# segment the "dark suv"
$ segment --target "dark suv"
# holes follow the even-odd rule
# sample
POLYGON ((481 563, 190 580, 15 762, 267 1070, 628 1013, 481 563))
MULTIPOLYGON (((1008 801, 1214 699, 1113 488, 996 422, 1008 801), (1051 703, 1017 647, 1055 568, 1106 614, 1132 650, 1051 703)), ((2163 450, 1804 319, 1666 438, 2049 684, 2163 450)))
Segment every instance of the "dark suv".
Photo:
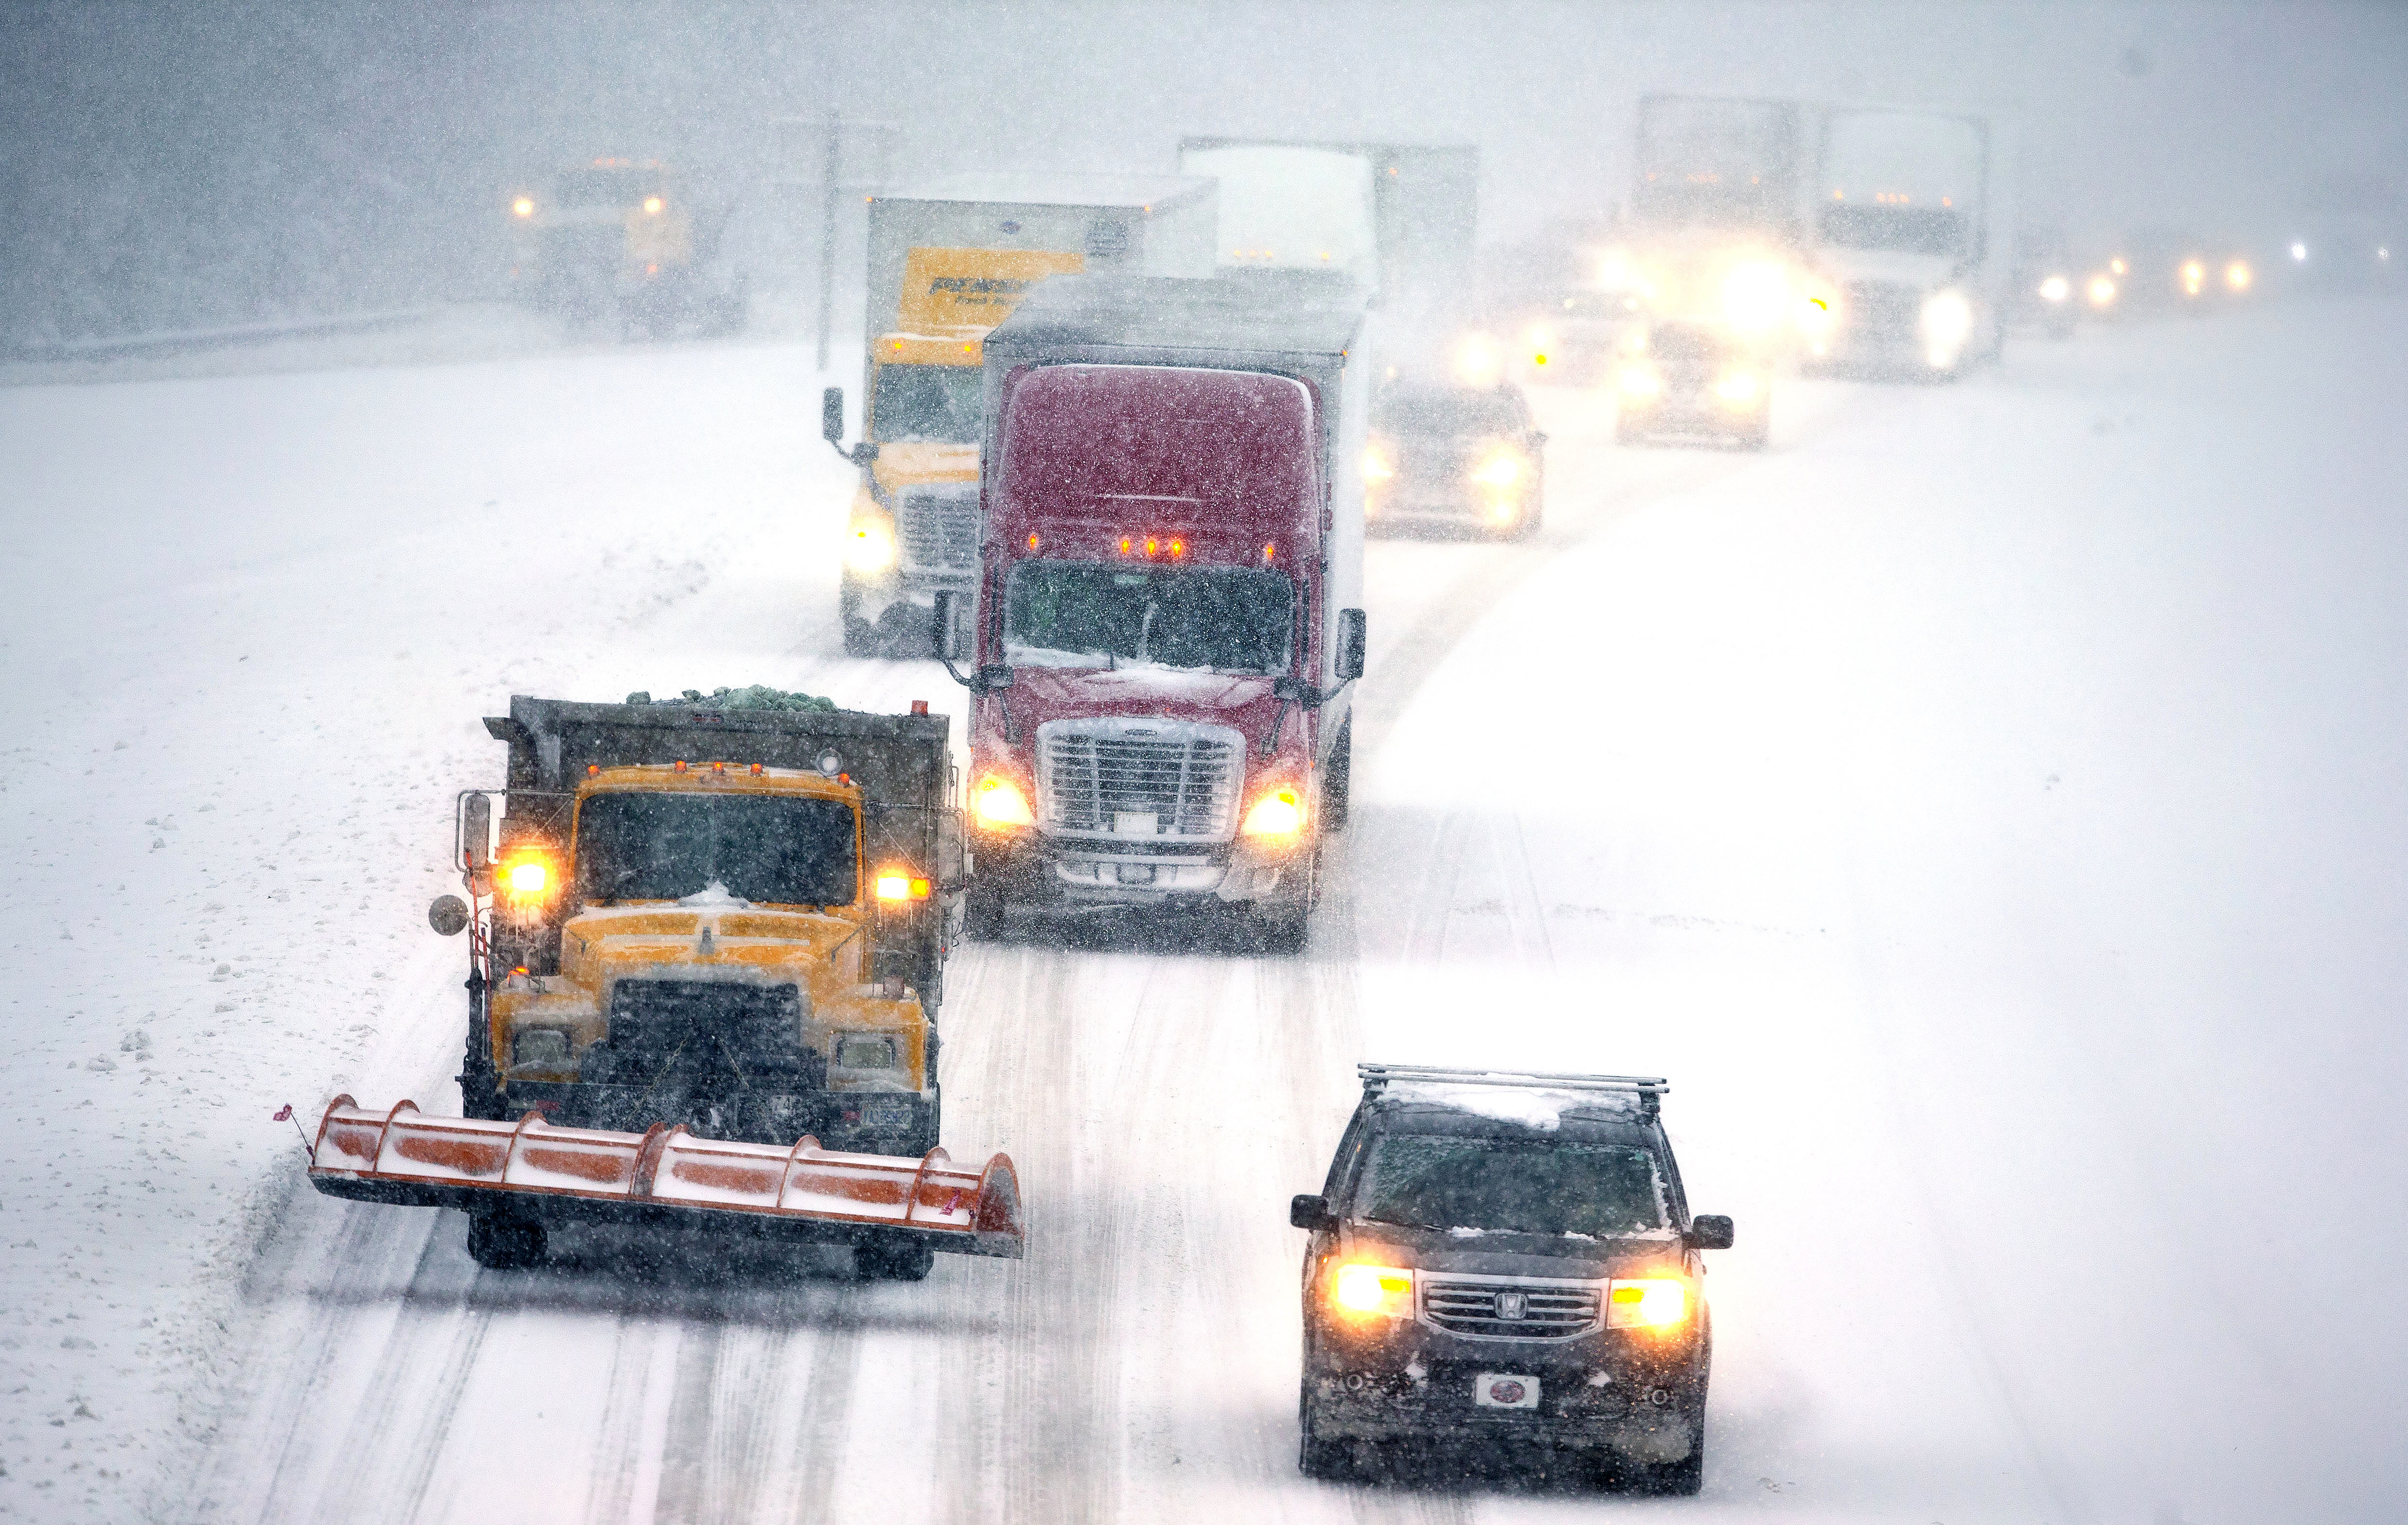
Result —
POLYGON ((1290 1220, 1312 1233, 1303 1264, 1304 1354, 1299 1403, 1300 1466, 1309 1476, 1341 1475, 1383 1441, 1501 1441, 1576 1453, 1602 1473, 1655 1492, 1696 1493, 1701 1481, 1712 1334, 1699 1250, 1731 1245, 1731 1219, 1691 1216, 1659 1114, 1662 1079, 1360 1065, 1364 1092, 1319 1195, 1295 1198, 1290 1220))

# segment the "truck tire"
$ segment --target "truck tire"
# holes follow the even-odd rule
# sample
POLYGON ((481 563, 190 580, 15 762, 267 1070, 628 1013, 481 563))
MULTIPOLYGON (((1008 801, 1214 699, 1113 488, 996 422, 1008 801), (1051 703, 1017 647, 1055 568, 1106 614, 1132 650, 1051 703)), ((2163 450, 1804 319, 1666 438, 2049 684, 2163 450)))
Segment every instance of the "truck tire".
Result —
POLYGON ((1349 817, 1351 799, 1351 735, 1352 712, 1341 725, 1338 740, 1332 750, 1326 768, 1322 797, 1322 818, 1325 829, 1333 832, 1344 830, 1349 817))
POLYGON ((1007 903, 1005 893, 1000 885, 974 883, 965 895, 963 935, 967 942, 996 942, 1002 939, 1007 903))
POLYGON ((496 1215, 472 1215, 468 1225, 467 1252, 479 1266, 492 1270, 521 1270, 541 1265, 545 1258, 547 1236, 544 1225, 496 1215))
POLYGON ((916 1282, 924 1279, 933 1268, 936 1252, 924 1244, 872 1241, 854 1245, 855 1274, 861 1280, 885 1280, 916 1282))

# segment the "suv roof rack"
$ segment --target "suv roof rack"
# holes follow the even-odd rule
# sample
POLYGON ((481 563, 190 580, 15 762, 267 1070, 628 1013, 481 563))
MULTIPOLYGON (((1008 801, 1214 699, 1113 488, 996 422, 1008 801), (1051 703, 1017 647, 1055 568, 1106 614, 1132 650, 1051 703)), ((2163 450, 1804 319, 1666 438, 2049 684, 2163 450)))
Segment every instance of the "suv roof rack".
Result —
POLYGON ((1660 1100, 1670 1088, 1663 1077, 1567 1073, 1362 1062, 1356 1068, 1367 1096, 1377 1096, 1392 1082, 1425 1082, 1511 1087, 1614 1092, 1637 1095, 1642 1115, 1652 1120, 1660 1113, 1660 1100))

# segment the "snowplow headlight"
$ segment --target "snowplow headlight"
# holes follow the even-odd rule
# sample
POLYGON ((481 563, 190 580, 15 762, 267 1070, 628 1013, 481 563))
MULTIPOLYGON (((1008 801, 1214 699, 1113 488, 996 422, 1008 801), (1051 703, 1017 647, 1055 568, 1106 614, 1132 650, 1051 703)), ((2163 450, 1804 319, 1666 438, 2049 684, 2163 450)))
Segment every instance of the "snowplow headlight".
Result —
POLYGON ((1035 824, 1033 813, 1024 792, 1009 779, 991 773, 982 777, 974 792, 973 812, 982 824, 993 827, 1029 827, 1035 824))
POLYGON ((1685 1283, 1671 1277, 1612 1281, 1608 1296, 1608 1327, 1667 1329, 1683 1323, 1688 1315, 1688 1294, 1685 1283))
POLYGON ((894 565, 896 558, 896 544, 892 529, 883 523, 873 521, 854 521, 845 546, 844 558, 847 568, 854 572, 868 575, 883 572, 894 565))
POLYGON ((1653 397, 1662 391, 1661 381, 1653 367, 1641 365, 1632 365, 1623 367, 1619 378, 1620 389, 1625 396, 1635 397, 1653 397))
POLYGON ((2071 290, 2071 282, 2063 274, 2054 274, 2047 277, 2040 283, 2038 294, 2043 300, 2053 304, 2061 304, 2069 299, 2071 290))
POLYGON ((1305 818, 1301 794, 1293 785, 1283 785, 1264 795, 1249 811, 1242 827, 1244 834, 1252 836, 1292 836, 1301 829, 1305 818))
POLYGON ((1524 465, 1522 458, 1515 453, 1504 451, 1491 456, 1473 472, 1471 480, 1482 485, 1494 488, 1510 488, 1519 480, 1524 465))
POLYGON ((1392 1317, 1410 1316, 1412 1310, 1412 1273, 1408 1269, 1352 1262, 1338 1268, 1330 1281, 1330 1301, 1340 1312, 1357 1316, 1383 1315, 1392 1317))
POLYGON ((2254 281, 2254 270, 2247 261, 2236 259, 2228 265, 2224 273, 2225 282, 2229 290, 2236 294, 2247 291, 2254 281))
POLYGON ((2116 295, 2116 284, 2111 277, 2102 274, 2094 276, 2087 284, 2086 293, 2090 304, 2095 308, 2104 309, 2113 303, 2116 295))
POLYGON ((501 881, 509 893, 515 898, 531 899, 542 896, 550 886, 551 875, 549 865, 540 858, 522 858, 506 865, 501 881))
POLYGON ((874 886, 876 898, 882 901, 904 901, 927 899, 931 892, 931 882, 924 877, 913 875, 904 870, 883 870, 877 876, 874 886))

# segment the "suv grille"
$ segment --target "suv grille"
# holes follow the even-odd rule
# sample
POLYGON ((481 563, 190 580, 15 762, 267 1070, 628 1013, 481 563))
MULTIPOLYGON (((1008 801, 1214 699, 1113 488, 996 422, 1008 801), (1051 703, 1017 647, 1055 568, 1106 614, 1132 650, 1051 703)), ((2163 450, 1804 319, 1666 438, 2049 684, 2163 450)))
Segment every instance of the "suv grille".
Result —
POLYGON ((1231 835, 1243 764, 1243 736, 1228 727, 1157 720, 1049 722, 1039 728, 1039 814, 1047 828, 1072 833, 1111 834, 1128 815, 1154 817, 1153 835, 1221 841, 1231 835))
POLYGON ((1519 1280, 1511 1278, 1432 1277, 1422 1280, 1422 1315, 1428 1323, 1453 1333, 1481 1337, 1541 1340, 1571 1338, 1598 1328, 1600 1288, 1597 1284, 1519 1280), (1505 1317, 1505 1311, 1517 1300, 1523 1311, 1520 1317, 1505 1317))
POLYGON ((896 497, 896 538, 902 564, 906 570, 965 573, 974 570, 979 548, 979 497, 977 484, 905 488, 896 497))

